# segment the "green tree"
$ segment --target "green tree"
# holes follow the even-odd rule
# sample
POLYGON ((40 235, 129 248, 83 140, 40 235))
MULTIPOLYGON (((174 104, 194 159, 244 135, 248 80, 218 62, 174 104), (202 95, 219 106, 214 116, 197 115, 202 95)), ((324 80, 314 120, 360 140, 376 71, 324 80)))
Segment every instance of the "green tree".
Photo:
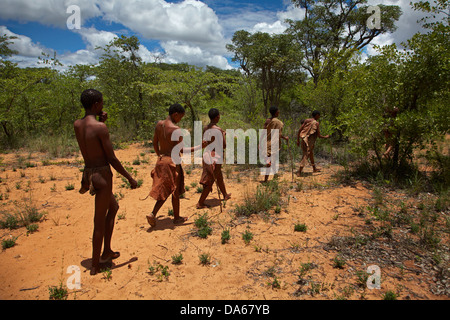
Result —
POLYGON ((258 80, 262 94, 266 114, 271 105, 279 105, 283 91, 294 82, 303 78, 298 74, 302 74, 299 69, 302 56, 300 49, 293 40, 292 36, 285 34, 271 34, 259 32, 252 34, 244 30, 235 32, 232 38, 232 44, 227 44, 227 49, 234 53, 233 61, 238 61, 242 69, 248 77, 254 77, 258 80))
POLYGON ((381 11, 381 29, 370 29, 367 24, 367 20, 372 14, 367 12, 367 0, 322 0, 318 1, 308 0, 291 0, 295 5, 304 9, 305 14, 303 19, 297 21, 287 20, 290 26, 287 31, 293 37, 303 53, 301 65, 311 76, 315 85, 322 79, 332 76, 337 66, 345 65, 355 52, 361 50, 369 44, 379 35, 391 32, 396 30, 395 22, 399 19, 402 10, 397 6, 378 5, 381 11))
POLYGON ((345 85, 349 88, 346 98, 346 108, 339 117, 340 122, 347 127, 346 133, 357 150, 363 155, 370 151, 374 153, 380 169, 398 170, 403 165, 413 160, 414 151, 423 149, 433 144, 435 140, 449 132, 449 118, 448 109, 450 78, 449 29, 448 20, 444 19, 441 23, 434 24, 427 34, 418 33, 404 44, 406 50, 400 50, 394 45, 378 48, 380 54, 369 58, 367 62, 353 69, 346 79, 345 85), (382 156, 386 139, 384 134, 387 129, 390 133, 389 142, 393 147, 393 153, 386 162, 382 156), (398 111, 396 118, 388 115, 396 107, 398 111))

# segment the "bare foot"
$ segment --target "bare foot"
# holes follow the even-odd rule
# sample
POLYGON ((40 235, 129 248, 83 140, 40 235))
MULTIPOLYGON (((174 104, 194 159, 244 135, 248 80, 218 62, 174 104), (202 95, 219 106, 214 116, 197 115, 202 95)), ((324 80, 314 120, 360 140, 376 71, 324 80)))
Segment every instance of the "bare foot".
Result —
POLYGON ((153 214, 149 215, 146 216, 147 220, 151 227, 154 227, 156 224, 156 220, 153 214))
POLYGON ((299 178, 301 175, 302 170, 299 170, 296 172, 295 173, 299 178))
POLYGON ((174 225, 175 224, 179 224, 184 222, 188 220, 188 218, 186 217, 179 217, 173 220, 174 225))
POLYGON ((95 275, 100 271, 100 267, 98 266, 96 267, 92 266, 91 269, 90 274, 91 276, 95 275))
POLYGON ((211 207, 205 204, 201 204, 197 203, 196 206, 197 209, 203 209, 211 207))
POLYGON ((321 169, 319 169, 315 167, 313 167, 313 172, 321 172, 321 169))
POLYGON ((230 199, 231 199, 231 193, 229 193, 224 197, 224 201, 226 201, 230 199))
POLYGON ((116 259, 119 257, 120 257, 120 252, 115 252, 112 251, 108 252, 103 252, 102 256, 100 258, 100 263, 105 263, 111 260, 116 259))

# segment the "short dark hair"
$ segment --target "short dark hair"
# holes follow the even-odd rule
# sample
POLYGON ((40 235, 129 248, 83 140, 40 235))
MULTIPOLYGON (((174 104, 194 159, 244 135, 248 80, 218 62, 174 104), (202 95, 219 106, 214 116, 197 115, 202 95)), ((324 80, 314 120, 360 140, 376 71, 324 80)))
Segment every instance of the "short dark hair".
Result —
POLYGON ((320 112, 316 110, 312 112, 312 117, 315 117, 316 115, 320 115, 320 112))
POLYGON ((87 89, 82 92, 81 96, 80 101, 83 106, 85 110, 90 110, 95 103, 100 102, 102 101, 103 97, 102 93, 97 90, 93 89, 87 89))
POLYGON ((176 104, 172 104, 169 108, 169 115, 176 113, 184 114, 185 112, 185 110, 183 106, 178 103, 174 103, 176 104))
POLYGON ((269 109, 269 111, 272 116, 275 116, 276 112, 279 110, 278 107, 275 106, 271 106, 269 109))
POLYGON ((212 120, 216 118, 216 117, 220 115, 220 114, 219 110, 215 108, 211 108, 208 113, 208 115, 211 121, 212 120))

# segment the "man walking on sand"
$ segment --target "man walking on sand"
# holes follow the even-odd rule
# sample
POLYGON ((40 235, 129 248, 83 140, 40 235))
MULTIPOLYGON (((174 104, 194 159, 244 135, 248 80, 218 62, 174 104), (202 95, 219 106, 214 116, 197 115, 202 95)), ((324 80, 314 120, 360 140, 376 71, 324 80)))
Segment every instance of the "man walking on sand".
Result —
MULTIPOLYGON (((149 195, 157 201, 154 206, 152 213, 146 216, 148 222, 153 228, 156 224, 156 215, 169 196, 172 195, 172 203, 174 215, 173 224, 184 223, 188 218, 180 216, 180 195, 185 192, 184 179, 184 173, 181 164, 176 164, 172 158, 172 151, 176 145, 183 143, 183 139, 182 135, 177 141, 172 141, 172 135, 175 131, 180 129, 176 124, 181 121, 185 114, 185 109, 179 104, 172 104, 169 109, 169 114, 167 118, 158 122, 155 128, 153 146, 158 157, 155 168, 151 173, 153 180, 152 188, 149 195)), ((186 148, 181 148, 180 152, 193 152, 203 147, 200 145, 196 147, 186 148)))
POLYGON ((214 134, 221 137, 221 141, 218 142, 221 146, 220 150, 205 151, 203 155, 203 159, 202 163, 203 169, 200 182, 203 186, 203 190, 196 207, 198 209, 202 209, 208 207, 205 203, 206 198, 212 190, 214 182, 216 183, 224 197, 225 202, 231 198, 231 194, 227 193, 222 173, 223 151, 226 147, 226 141, 225 136, 226 132, 217 125, 220 119, 220 114, 219 110, 215 108, 211 108, 208 113, 211 122, 203 128, 203 133, 208 132, 211 136, 211 141, 208 145, 216 140, 214 134))
MULTIPOLYGON (((267 119, 265 123, 263 128, 267 130, 267 137, 266 135, 267 143, 267 148, 266 167, 270 168, 273 165, 275 165, 277 171, 278 169, 278 164, 272 164, 271 160, 272 158, 272 154, 276 154, 280 152, 281 143, 281 138, 289 142, 289 137, 282 134, 282 131, 284 126, 283 122, 279 120, 280 110, 275 106, 270 106, 269 110, 271 117, 267 119), (272 150, 272 130, 278 130, 279 141, 278 142, 278 150, 272 150)), ((267 182, 270 174, 265 174, 263 183, 267 182)), ((278 159, 278 156, 275 158, 278 159)))
POLYGON ((115 155, 105 122, 107 118, 107 114, 103 110, 103 99, 102 95, 99 91, 92 89, 87 89, 81 95, 81 102, 85 110, 85 116, 81 119, 74 121, 74 128, 77 141, 84 160, 85 166, 82 178, 80 193, 83 194, 89 191, 91 195, 95 195, 95 203, 94 226, 92 241, 92 265, 90 274, 95 276, 100 270, 99 264, 120 257, 120 252, 114 252, 111 248, 111 239, 114 227, 114 222, 119 206, 112 192, 112 174, 110 165, 128 180, 133 190, 137 187, 137 183, 125 169, 115 155), (104 246, 103 253, 100 255, 103 242, 104 246), (95 117, 99 116, 99 122, 95 117))
POLYGON ((313 153, 315 144, 317 138, 329 138, 329 135, 323 137, 320 133, 319 125, 320 111, 312 111, 312 118, 306 119, 302 124, 298 132, 297 139, 297 146, 300 146, 300 137, 301 139, 301 147, 303 152, 303 156, 300 163, 300 167, 296 174, 298 176, 300 176, 303 169, 307 164, 309 157, 314 172, 320 172, 321 170, 316 167, 313 153))

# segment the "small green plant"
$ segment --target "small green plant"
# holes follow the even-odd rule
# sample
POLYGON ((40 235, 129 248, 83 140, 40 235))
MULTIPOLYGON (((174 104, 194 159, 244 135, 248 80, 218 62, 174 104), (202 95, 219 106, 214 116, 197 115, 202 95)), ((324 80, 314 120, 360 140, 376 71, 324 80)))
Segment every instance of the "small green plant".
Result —
POLYGON ((206 253, 203 253, 199 255, 200 264, 205 265, 207 265, 211 263, 211 259, 210 254, 206 253))
POLYGON ((17 229, 19 226, 19 222, 17 216, 13 214, 7 213, 3 215, 4 216, 2 220, 0 220, 0 228, 4 229, 8 229, 12 230, 13 229, 17 229))
POLYGON ((372 195, 375 207, 378 207, 382 205, 384 201, 384 196, 382 191, 381 188, 376 186, 373 190, 372 195))
POLYGON ((202 193, 203 191, 203 187, 202 186, 198 186, 196 189, 197 194, 198 193, 202 193))
POLYGON ((25 206, 19 213, 22 225, 26 226, 32 223, 39 222, 42 218, 44 215, 44 213, 40 213, 38 209, 35 205, 27 203, 25 206))
POLYGON ((169 268, 168 266, 164 266, 158 262, 154 261, 152 265, 149 266, 148 271, 150 275, 156 275, 159 282, 160 281, 167 280, 170 274, 169 272, 169 268))
POLYGON ((168 211, 168 215, 170 216, 174 216, 174 212, 172 208, 171 210, 169 207, 168 211))
POLYGON ((202 238, 205 238, 212 233, 212 228, 210 227, 210 223, 208 220, 207 212, 195 219, 194 221, 194 224, 197 228, 197 235, 202 238))
POLYGON ((133 160, 132 164, 135 165, 140 165, 141 163, 140 158, 139 160, 139 156, 134 160, 133 160))
POLYGON ((369 275, 367 272, 363 271, 357 271, 356 274, 358 278, 357 285, 358 283, 358 286, 363 288, 366 287, 367 283, 367 282, 369 275))
POLYGON ((302 263, 299 269, 299 274, 298 276, 300 282, 304 277, 310 270, 314 268, 314 264, 312 263, 302 263))
POLYGON ((390 290, 388 291, 384 294, 383 295, 383 300, 397 300, 397 296, 398 297, 396 293, 390 290))
POLYGON ((31 224, 26 226, 27 232, 27 234, 36 232, 38 230, 39 226, 36 224, 31 224))
POLYGON ((190 184, 192 188, 194 188, 198 185, 197 182, 193 182, 190 184))
POLYGON ((244 240, 245 244, 249 244, 250 242, 253 238, 253 234, 248 230, 246 230, 242 235, 242 239, 244 240))
POLYGON ((237 216, 245 216, 249 217, 253 214, 257 214, 261 212, 266 212, 279 203, 281 198, 281 193, 278 188, 278 184, 273 182, 273 180, 262 186, 258 186, 255 194, 246 194, 244 197, 244 203, 241 205, 236 205, 235 211, 237 216))
POLYGON ((230 230, 228 229, 226 229, 222 231, 221 236, 221 243, 223 244, 227 243, 230 239, 230 230))
POLYGON ((306 232, 307 228, 306 224, 295 224, 294 229, 294 231, 299 232, 306 232))
POLYGON ((1 245, 2 245, 2 249, 7 249, 13 247, 15 245, 18 238, 19 237, 9 237, 11 238, 2 240, 1 245))
POLYGON ((181 264, 183 259, 183 255, 180 253, 178 254, 177 254, 173 256, 172 257, 172 263, 175 264, 181 264))
POLYGON ((277 214, 279 214, 281 211, 281 207, 280 206, 276 206, 275 210, 273 211, 277 214))
POLYGON ((346 263, 347 262, 343 259, 342 259, 338 256, 336 256, 333 260, 333 266, 334 268, 343 269, 346 263))
POLYGON ((103 275, 103 278, 108 281, 110 281, 112 277, 112 270, 109 268, 104 268, 106 269, 102 269, 101 271, 103 275))
POLYGON ((74 188, 74 184, 70 183, 69 183, 65 186, 65 190, 67 191, 74 190, 75 186, 74 188))
POLYGON ((52 286, 48 288, 49 292, 49 299, 52 300, 67 300, 68 292, 66 287, 61 283, 60 283, 59 287, 55 286, 52 286))
POLYGON ((208 226, 206 226, 201 228, 197 231, 197 235, 201 238, 207 238, 212 232, 212 228, 208 226))
POLYGON ((272 281, 269 282, 269 284, 272 288, 273 289, 277 289, 281 288, 281 285, 276 276, 275 276, 272 281))

